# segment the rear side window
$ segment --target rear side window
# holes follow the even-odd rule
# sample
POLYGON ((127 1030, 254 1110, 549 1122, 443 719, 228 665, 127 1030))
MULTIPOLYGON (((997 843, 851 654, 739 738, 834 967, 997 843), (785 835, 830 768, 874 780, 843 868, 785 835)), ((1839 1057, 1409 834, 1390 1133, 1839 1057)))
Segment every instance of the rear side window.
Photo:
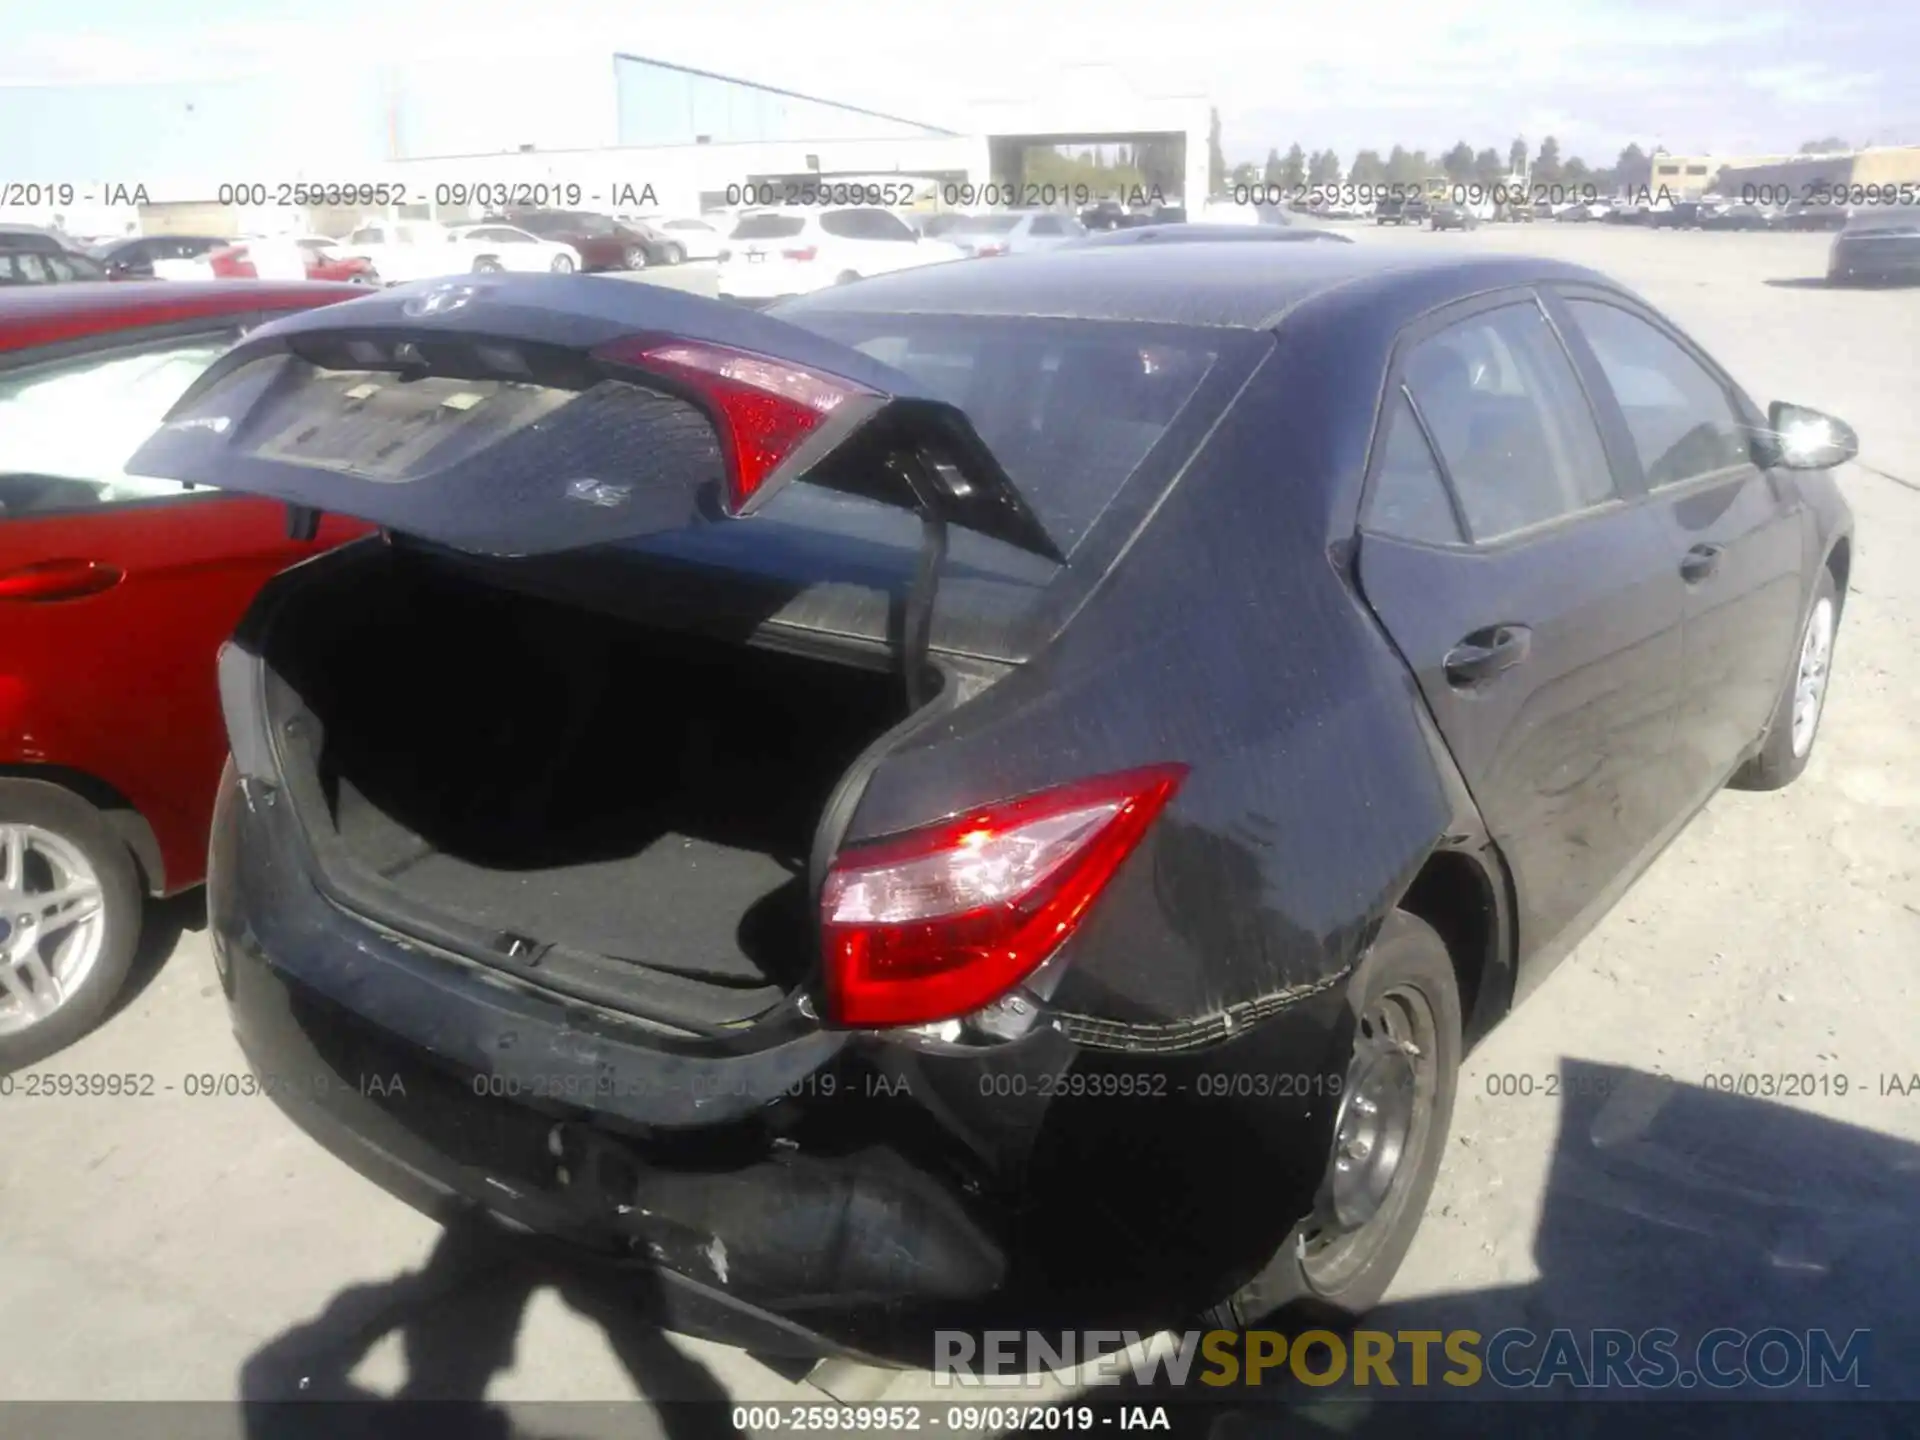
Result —
POLYGON ((1649 486, 1656 488, 1681 483, 1698 476, 1752 463, 1747 432, 1721 383, 1673 340, 1642 319, 1618 307, 1595 301, 1569 300, 1569 306, 1620 405, 1649 486))
POLYGON ((237 330, 224 331, 81 357, 0 378, 0 521, 190 494, 178 482, 131 476, 123 468, 189 384, 237 339, 237 330))
POLYGON ((1459 544, 1463 539, 1441 472, 1416 420, 1403 387, 1392 400, 1383 419, 1381 454, 1365 521, 1366 528, 1379 534, 1434 544, 1459 544))
POLYGON ((790 238, 801 233, 804 226, 804 218, 797 216, 767 213, 743 216, 737 223, 730 238, 740 240, 773 239, 790 238))
POLYGON ((1475 541, 1487 541, 1597 506, 1614 497, 1615 490, 1598 429, 1569 358, 1537 305, 1519 303, 1476 314, 1421 341, 1408 355, 1404 370, 1406 385, 1439 450, 1475 541))

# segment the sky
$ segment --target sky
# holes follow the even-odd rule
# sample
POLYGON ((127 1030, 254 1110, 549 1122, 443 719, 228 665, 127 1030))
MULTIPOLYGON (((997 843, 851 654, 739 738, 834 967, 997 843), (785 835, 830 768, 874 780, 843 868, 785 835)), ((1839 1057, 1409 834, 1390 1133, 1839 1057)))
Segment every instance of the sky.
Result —
POLYGON ((424 0, 385 0, 370 8, 285 0, 191 0, 171 8, 125 0, 90 0, 85 6, 16 6, 0 54, 0 86, 227 78, 238 73, 298 72, 310 88, 330 67, 431 57, 518 58, 527 88, 560 82, 543 74, 543 55, 620 49, 964 130, 973 104, 1047 91, 1067 68, 1106 67, 1143 94, 1203 95, 1219 107, 1228 161, 1261 160, 1270 147, 1334 148, 1347 161, 1358 148, 1445 148, 1460 139, 1504 153, 1514 136, 1558 138, 1562 154, 1608 164, 1625 144, 1723 154, 1781 151, 1829 134, 1857 143, 1920 143, 1920 5, 1886 0, 1469 0, 1451 5, 1394 0, 1179 0, 1178 4, 1011 0, 709 0, 669 4, 614 0, 540 0, 539 4, 449 6, 424 0))

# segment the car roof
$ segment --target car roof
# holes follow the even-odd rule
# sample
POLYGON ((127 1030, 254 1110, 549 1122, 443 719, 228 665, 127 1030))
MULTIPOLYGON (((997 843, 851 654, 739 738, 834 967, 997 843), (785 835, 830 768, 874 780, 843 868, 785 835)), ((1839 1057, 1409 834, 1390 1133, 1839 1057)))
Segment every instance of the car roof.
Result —
POLYGON ((334 282, 219 280, 215 281, 87 282, 0 288, 0 353, 96 334, 267 309, 276 310, 324 303, 326 298, 359 298, 367 295, 366 287, 334 282))
POLYGON ((958 261, 901 271, 795 298, 778 307, 782 317, 800 318, 809 313, 906 313, 1044 317, 1256 329, 1273 328, 1288 311, 1317 296, 1348 289, 1357 296, 1397 288, 1445 299, 1552 279, 1611 285, 1599 272, 1561 262, 1506 255, 1440 255, 1407 248, 1351 244, 1274 245, 1233 241, 1075 246, 979 261, 958 261))

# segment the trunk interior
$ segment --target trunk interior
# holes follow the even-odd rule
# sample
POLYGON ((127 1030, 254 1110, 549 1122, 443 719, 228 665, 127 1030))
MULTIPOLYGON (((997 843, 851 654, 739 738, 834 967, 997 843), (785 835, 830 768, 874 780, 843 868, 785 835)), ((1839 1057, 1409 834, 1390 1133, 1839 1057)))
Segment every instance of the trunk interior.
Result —
POLYGON ((325 813, 304 816, 309 828, 329 827, 352 869, 380 880, 424 913, 609 960, 640 994, 659 971, 728 996, 720 1008, 737 1019, 771 1007, 808 973, 815 945, 806 864, 817 824, 834 787, 861 750, 908 713, 899 675, 663 632, 501 588, 396 552, 381 552, 296 592, 274 628, 268 662, 301 695, 320 725, 316 773, 325 813))

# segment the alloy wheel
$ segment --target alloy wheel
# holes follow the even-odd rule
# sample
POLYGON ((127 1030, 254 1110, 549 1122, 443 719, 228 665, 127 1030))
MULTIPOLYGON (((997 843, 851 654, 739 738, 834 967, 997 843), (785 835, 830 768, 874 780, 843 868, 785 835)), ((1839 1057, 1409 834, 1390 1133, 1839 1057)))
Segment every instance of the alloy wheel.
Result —
POLYGON ((1798 661, 1792 717, 1791 747, 1796 759, 1804 757, 1810 749, 1822 713, 1827 686, 1834 633, 1834 605, 1830 598, 1822 596, 1817 602, 1809 619, 1798 661))
POLYGON ((77 846, 56 833, 34 825, 0 821, 0 1036, 19 1034, 53 1015, 79 990, 103 953, 106 928, 104 895, 98 874, 77 846))

